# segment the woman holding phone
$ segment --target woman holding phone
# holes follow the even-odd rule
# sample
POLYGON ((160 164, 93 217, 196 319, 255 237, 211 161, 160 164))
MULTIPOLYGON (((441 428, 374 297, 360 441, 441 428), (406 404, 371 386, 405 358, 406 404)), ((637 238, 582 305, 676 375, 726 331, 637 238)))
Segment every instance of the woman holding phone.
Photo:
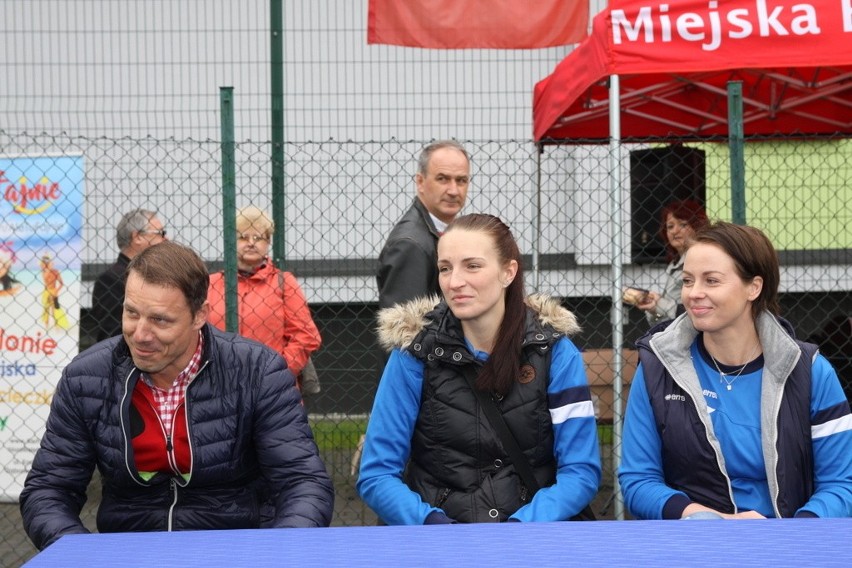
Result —
POLYGON ((668 265, 666 269, 666 278, 661 292, 643 290, 644 294, 639 294, 632 303, 626 296, 624 300, 646 312, 646 318, 652 325, 661 321, 673 319, 677 315, 680 305, 680 275, 683 264, 683 255, 687 241, 702 227, 707 224, 707 217, 702 205, 692 200, 670 202, 661 212, 661 225, 660 234, 666 245, 668 265))

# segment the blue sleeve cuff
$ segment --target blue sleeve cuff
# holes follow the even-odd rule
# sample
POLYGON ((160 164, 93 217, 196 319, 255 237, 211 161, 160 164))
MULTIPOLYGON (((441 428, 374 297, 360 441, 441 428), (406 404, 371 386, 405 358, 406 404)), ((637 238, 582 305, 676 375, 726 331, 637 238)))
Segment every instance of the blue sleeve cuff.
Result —
POLYGON ((426 518, 423 525, 448 524, 455 524, 458 522, 448 517, 443 511, 432 511, 426 518))
POLYGON ((810 511, 806 510, 800 510, 795 513, 794 518, 818 518, 820 517, 816 514, 810 511))
POLYGON ((690 499, 685 495, 680 493, 674 495, 664 504, 662 512, 662 519, 680 519, 686 507, 692 503, 690 499))

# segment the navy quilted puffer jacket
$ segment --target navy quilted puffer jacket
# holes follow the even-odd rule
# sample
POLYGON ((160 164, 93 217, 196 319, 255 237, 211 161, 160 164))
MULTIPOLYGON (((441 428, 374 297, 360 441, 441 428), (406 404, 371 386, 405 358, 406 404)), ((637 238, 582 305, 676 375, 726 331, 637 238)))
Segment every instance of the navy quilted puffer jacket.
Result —
POLYGON ((79 517, 93 471, 96 465, 102 477, 103 495, 97 518, 98 532, 115 532, 253 528, 261 525, 261 505, 272 498, 273 519, 264 519, 264 526, 281 527, 329 526, 334 496, 331 481, 319 456, 293 378, 281 356, 260 344, 207 326, 203 327, 204 347, 202 369, 187 390, 186 401, 192 465, 189 479, 160 473, 148 481, 143 480, 136 469, 130 438, 130 400, 139 375, 121 336, 101 342, 76 357, 62 374, 52 403, 45 433, 19 500, 24 526, 33 543, 41 550, 64 534, 88 532, 79 517))

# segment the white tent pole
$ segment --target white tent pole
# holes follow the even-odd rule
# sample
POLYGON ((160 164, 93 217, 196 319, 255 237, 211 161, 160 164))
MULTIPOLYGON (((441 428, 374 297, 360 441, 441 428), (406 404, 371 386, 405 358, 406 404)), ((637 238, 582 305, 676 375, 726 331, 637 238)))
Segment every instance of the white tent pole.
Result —
MULTIPOLYGON (((609 152, 612 264, 612 308, 611 319, 612 323, 613 367, 613 466, 614 474, 621 462, 622 430, 622 396, 623 354, 622 350, 623 338, 623 310, 621 300, 623 285, 622 261, 623 251, 623 243, 621 161, 620 83, 617 74, 609 77, 609 114, 610 144, 609 152)), ((614 475, 614 515, 617 520, 624 520, 624 506, 616 475, 614 475)))
POLYGON ((532 258, 533 292, 540 292, 540 263, 541 229, 541 164, 543 149, 543 144, 539 143, 535 146, 536 154, 536 192, 535 196, 536 202, 533 223, 533 245, 532 258))

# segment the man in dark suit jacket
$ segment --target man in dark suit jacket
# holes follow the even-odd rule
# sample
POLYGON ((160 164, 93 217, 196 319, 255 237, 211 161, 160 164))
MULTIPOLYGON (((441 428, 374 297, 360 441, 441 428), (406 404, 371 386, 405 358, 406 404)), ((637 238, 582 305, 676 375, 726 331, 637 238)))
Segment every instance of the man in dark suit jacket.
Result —
POLYGON ((470 181, 470 156, 461 144, 454 141, 439 141, 426 146, 421 152, 418 162, 418 172, 415 177, 417 194, 411 207, 392 230, 380 254, 377 275, 380 309, 422 296, 439 294, 436 251, 438 237, 464 206, 470 181))

